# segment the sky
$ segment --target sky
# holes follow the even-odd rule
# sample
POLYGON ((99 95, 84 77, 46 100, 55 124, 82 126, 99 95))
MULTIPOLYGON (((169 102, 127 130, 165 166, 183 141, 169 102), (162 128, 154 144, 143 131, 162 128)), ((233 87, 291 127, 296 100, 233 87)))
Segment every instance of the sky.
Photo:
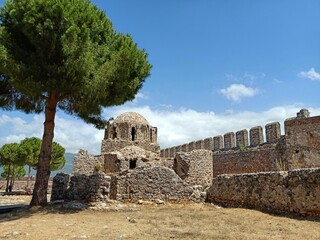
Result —
MULTIPOLYGON (((144 49, 148 54, 148 60, 153 65, 150 76, 146 81, 134 100, 121 106, 104 109, 103 116, 107 119, 128 111, 134 111, 143 115, 152 126, 158 127, 158 142, 162 148, 173 146, 204 138, 258 126, 263 126, 269 122, 279 121, 283 127, 284 120, 294 116, 302 108, 308 108, 312 116, 320 115, 320 13, 320 0, 242 0, 164 0, 160 1, 140 0, 94 0, 93 3, 104 10, 118 32, 130 34, 140 49, 144 49)), ((54 140, 65 146, 67 152, 76 153, 80 149, 85 149, 94 154, 99 154, 105 130, 98 130, 78 119, 57 111, 54 140)), ((18 142, 26 137, 42 137, 44 118, 43 114, 38 115, 26 114, 16 111, 10 112, 0 110, 0 146, 6 143, 18 142)))

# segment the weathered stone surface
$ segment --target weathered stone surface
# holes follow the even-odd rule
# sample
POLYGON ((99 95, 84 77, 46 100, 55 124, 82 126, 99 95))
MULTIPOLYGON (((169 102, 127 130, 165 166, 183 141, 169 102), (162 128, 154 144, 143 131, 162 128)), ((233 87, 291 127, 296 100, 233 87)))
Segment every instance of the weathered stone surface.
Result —
POLYGON ((148 151, 137 146, 128 146, 123 148, 118 151, 112 152, 105 154, 104 168, 107 174, 108 173, 114 173, 124 171, 126 170, 135 168, 146 162, 159 160, 159 156, 153 152, 152 151, 148 151))
POLYGON ((311 167, 320 167, 320 116, 315 117, 303 118, 298 118, 290 119, 285 121, 285 132, 286 144, 285 159, 287 160, 289 169, 293 169, 311 167))
POLYGON ((69 174, 59 173, 53 178, 52 188, 51 199, 51 201, 61 200, 65 199, 65 192, 67 191, 69 183, 70 177, 70 175, 69 174))
POLYGON ((118 175, 112 176, 111 187, 111 198, 118 200, 131 200, 135 201, 140 200, 153 200, 158 199, 166 201, 169 200, 177 200, 190 199, 190 197, 193 192, 192 188, 187 184, 171 169, 161 166, 146 165, 137 168, 133 171, 122 172, 118 175))
POLYGON ((248 146, 248 131, 245 129, 241 130, 236 132, 236 145, 239 149, 240 148, 248 146))
POLYGON ((228 206, 239 206, 250 207, 277 212, 294 212, 309 215, 316 215, 320 216, 320 168, 315 168, 313 169, 303 169, 291 171, 258 173, 250 174, 226 175, 220 175, 213 179, 213 183, 208 192, 208 201, 217 203, 228 206))
POLYGON ((74 200, 97 201, 105 201, 109 199, 110 185, 111 177, 101 172, 96 174, 88 176, 86 175, 80 175, 72 176, 70 179, 69 187, 65 193, 65 199, 70 200, 74 200))
POLYGON ((180 176, 180 178, 190 185, 198 185, 207 186, 211 185, 213 174, 212 151, 201 149, 203 150, 194 150, 190 152, 186 153, 181 152, 176 154, 175 160, 174 167, 175 172, 180 176))
POLYGON ((256 126, 258 127, 254 127, 250 129, 250 146, 257 146, 262 144, 263 142, 263 130, 261 126, 256 126))
POLYGON ((265 126, 266 132, 266 139, 267 143, 274 143, 279 139, 281 135, 280 124, 279 122, 272 122, 274 123, 270 123, 265 126))
POLYGON ((103 157, 102 159, 101 155, 93 155, 88 153, 88 151, 80 149, 77 155, 75 156, 73 168, 73 174, 83 174, 90 175, 94 173, 97 168, 102 168, 104 164, 103 157))
POLYGON ((231 149, 235 147, 235 136, 234 132, 230 132, 225 134, 224 135, 224 149, 231 149))
POLYGON ((159 153, 160 149, 159 145, 157 143, 157 128, 151 126, 145 118, 139 114, 135 112, 128 112, 120 115, 110 124, 106 126, 105 131, 105 136, 102 142, 101 151, 101 155, 105 156, 104 155, 110 152, 117 151, 127 146, 131 145, 138 146, 143 149, 157 153, 159 153))
POLYGON ((213 139, 213 149, 214 151, 218 151, 224 147, 223 144, 223 138, 220 134, 219 136, 215 136, 213 139))

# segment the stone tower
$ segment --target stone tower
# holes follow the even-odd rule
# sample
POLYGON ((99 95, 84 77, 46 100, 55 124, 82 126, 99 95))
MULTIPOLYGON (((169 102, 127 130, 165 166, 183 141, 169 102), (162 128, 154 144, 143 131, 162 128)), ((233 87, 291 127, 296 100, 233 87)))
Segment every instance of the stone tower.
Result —
POLYGON ((136 146, 148 151, 159 153, 160 149, 159 145, 157 143, 157 128, 151 126, 145 118, 141 115, 135 112, 127 112, 118 116, 113 122, 106 126, 104 139, 102 140, 101 153, 102 157, 106 154, 114 151, 118 151, 128 146, 136 146))

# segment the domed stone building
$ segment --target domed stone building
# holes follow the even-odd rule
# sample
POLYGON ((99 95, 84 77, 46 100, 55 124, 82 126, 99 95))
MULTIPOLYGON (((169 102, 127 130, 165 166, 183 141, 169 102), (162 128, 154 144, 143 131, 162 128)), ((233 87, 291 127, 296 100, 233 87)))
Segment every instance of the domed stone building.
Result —
POLYGON ((136 146, 148 151, 156 153, 160 153, 160 148, 157 142, 157 128, 151 126, 147 120, 141 115, 135 112, 127 112, 120 115, 111 123, 106 126, 104 139, 102 140, 101 153, 102 156, 109 152, 116 151, 128 146, 136 146))
POLYGON ((157 128, 151 126, 147 120, 141 115, 135 112, 127 112, 120 115, 111 123, 106 126, 104 139, 102 141, 101 155, 104 160, 104 168, 106 173, 117 173, 128 169, 132 169, 144 163, 159 157, 160 149, 159 145, 157 143, 157 128))

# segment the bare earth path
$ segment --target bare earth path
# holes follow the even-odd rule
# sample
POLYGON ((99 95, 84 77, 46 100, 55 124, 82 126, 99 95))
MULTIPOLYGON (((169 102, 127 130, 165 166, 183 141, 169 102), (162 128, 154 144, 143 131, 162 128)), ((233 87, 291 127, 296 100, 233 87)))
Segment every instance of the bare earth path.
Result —
MULTIPOLYGON (((0 239, 18 239, 29 240, 43 239, 47 240, 80 239, 146 239, 150 240, 161 239, 300 239, 320 239, 320 219, 295 219, 262 213, 254 210, 221 208, 207 204, 175 204, 153 205, 140 205, 116 203, 111 203, 105 206, 106 210, 96 210, 88 209, 75 211, 67 210, 56 207, 24 209, 10 214, 0 214, 0 239)), ((31 197, 25 196, 19 198, 0 196, 0 203, 11 202, 20 203, 29 201, 31 197)))

